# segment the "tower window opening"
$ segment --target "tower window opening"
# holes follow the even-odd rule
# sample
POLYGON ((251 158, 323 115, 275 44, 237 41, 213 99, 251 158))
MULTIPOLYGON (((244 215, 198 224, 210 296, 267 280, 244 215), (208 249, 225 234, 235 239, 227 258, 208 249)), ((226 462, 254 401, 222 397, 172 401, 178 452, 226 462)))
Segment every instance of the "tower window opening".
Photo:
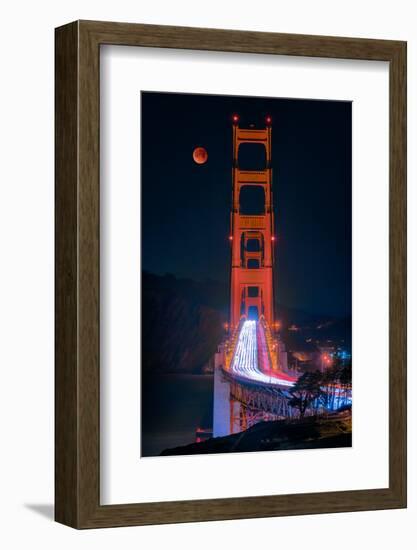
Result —
POLYGON ((258 306, 249 306, 248 311, 248 319, 257 321, 259 318, 258 306))
POLYGON ((266 149, 264 144, 260 143, 240 143, 238 151, 238 166, 240 170, 261 171, 266 169, 266 149))
POLYGON ((250 269, 258 269, 260 268, 260 264, 259 259, 256 259, 252 258, 247 260, 247 268, 250 269))
POLYGON ((259 287, 257 286, 249 286, 247 290, 248 292, 248 297, 255 298, 255 297, 259 297, 259 287))
POLYGON ((246 243, 246 250, 249 252, 260 252, 261 250, 261 244, 260 239, 248 239, 246 243))
POLYGON ((245 185, 240 189, 239 200, 239 208, 240 214, 245 215, 261 215, 265 214, 265 193, 263 188, 259 186, 255 186, 245 185))

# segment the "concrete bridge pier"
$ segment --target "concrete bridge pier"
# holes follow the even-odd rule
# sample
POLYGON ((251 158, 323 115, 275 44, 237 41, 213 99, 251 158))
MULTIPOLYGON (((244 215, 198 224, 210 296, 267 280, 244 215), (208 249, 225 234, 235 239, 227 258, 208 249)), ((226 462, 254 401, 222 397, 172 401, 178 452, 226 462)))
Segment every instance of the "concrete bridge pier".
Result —
POLYGON ((213 437, 218 437, 225 436, 230 434, 230 384, 223 375, 222 370, 224 355, 223 350, 223 346, 220 346, 219 350, 215 355, 214 378, 214 389, 213 412, 213 437))

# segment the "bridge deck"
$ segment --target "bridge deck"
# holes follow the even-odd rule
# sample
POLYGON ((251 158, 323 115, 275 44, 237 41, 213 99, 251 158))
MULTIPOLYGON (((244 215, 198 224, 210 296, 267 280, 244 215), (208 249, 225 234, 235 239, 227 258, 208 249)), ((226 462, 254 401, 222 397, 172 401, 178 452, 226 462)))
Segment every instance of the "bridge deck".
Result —
MULTIPOLYGON (((266 370, 266 350, 258 350, 258 346, 257 329, 262 332, 264 330, 262 325, 253 320, 247 320, 242 323, 239 335, 230 369, 230 373, 235 377, 252 383, 277 387, 291 387, 296 380, 283 373, 274 371, 270 368, 266 370), (261 370, 260 366, 260 362, 263 366, 261 370)), ((265 341, 264 334, 260 334, 260 341, 265 341)))

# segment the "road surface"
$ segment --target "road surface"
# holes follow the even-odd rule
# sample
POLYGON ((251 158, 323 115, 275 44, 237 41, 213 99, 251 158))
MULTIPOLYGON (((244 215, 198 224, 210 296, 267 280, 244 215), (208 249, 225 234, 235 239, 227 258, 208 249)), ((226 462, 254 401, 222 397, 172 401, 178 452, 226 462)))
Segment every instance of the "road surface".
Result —
POLYGON ((234 356, 232 361, 231 368, 232 374, 238 377, 249 381, 256 382, 273 386, 290 387, 295 383, 281 377, 280 378, 279 373, 267 374, 261 371, 258 364, 257 333, 257 322, 253 320, 246 320, 243 324, 239 335, 234 356))

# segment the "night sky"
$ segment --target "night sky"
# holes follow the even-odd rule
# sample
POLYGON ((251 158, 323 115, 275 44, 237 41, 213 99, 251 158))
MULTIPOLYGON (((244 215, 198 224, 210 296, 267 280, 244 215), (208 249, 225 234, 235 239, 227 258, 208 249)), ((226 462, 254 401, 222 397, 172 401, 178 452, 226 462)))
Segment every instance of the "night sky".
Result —
POLYGON ((210 279, 229 283, 230 246, 228 239, 230 224, 232 147, 232 114, 239 114, 241 128, 253 123, 261 125, 267 114, 272 115, 272 157, 274 206, 277 241, 275 270, 277 301, 283 305, 316 314, 342 316, 351 315, 351 102, 259 98, 141 92, 142 110, 142 269, 158 274, 172 273, 176 276, 202 280, 210 279), (192 153, 196 146, 206 147, 209 161, 203 165, 194 164, 192 153))

